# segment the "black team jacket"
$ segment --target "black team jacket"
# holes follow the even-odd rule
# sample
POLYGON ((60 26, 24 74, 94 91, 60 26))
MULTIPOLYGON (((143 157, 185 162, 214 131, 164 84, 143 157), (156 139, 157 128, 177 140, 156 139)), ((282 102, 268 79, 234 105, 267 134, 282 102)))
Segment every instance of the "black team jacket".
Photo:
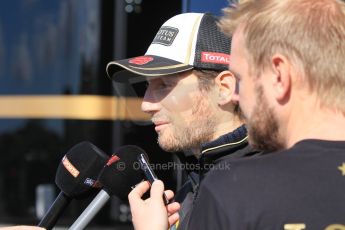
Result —
MULTIPOLYGON (((227 160, 246 157, 255 157, 262 154, 261 152, 255 150, 248 145, 248 138, 247 131, 244 125, 243 125, 233 131, 224 135, 213 141, 206 143, 201 146, 201 155, 195 168, 198 169, 194 172, 189 173, 187 180, 179 191, 178 190, 175 196, 175 200, 181 204, 181 208, 179 212, 180 218, 178 223, 174 225, 171 229, 187 229, 191 211, 200 185, 211 170, 212 171, 218 165, 227 160)), ((225 163, 222 168, 217 167, 217 170, 228 170, 225 163)))

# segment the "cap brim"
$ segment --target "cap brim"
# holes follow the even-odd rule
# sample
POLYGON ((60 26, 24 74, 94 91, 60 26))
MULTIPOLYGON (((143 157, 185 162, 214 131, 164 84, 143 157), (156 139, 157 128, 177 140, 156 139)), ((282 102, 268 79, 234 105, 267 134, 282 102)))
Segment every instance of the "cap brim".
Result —
POLYGON ((149 55, 115 61, 113 61, 107 64, 106 71, 108 75, 112 80, 120 82, 128 82, 129 78, 141 76, 148 77, 156 77, 184 72, 193 69, 193 66, 183 63, 178 62, 173 60, 157 56, 149 55), (125 71, 119 71, 121 70, 127 70, 125 71), (137 59, 137 61, 132 61, 137 59))

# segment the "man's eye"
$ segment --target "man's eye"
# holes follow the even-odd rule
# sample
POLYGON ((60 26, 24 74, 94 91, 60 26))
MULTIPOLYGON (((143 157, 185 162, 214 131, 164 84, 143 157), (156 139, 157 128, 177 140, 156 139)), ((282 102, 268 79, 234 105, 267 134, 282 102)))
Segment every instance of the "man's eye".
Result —
POLYGON ((162 81, 159 85, 160 88, 169 88, 173 87, 173 84, 169 82, 166 82, 162 81))
POLYGON ((161 88, 165 88, 166 84, 165 86, 165 83, 161 82, 157 84, 156 83, 156 88, 163 89, 161 88))
POLYGON ((163 91, 170 90, 176 85, 174 84, 173 83, 173 82, 165 80, 158 79, 157 81, 152 81, 147 84, 149 84, 148 86, 152 89, 159 90, 163 91))

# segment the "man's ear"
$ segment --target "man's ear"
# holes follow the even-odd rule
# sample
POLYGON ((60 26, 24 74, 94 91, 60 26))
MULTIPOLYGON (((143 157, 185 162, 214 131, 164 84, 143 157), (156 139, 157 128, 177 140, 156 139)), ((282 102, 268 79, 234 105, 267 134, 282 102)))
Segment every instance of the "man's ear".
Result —
POLYGON ((291 86, 292 78, 292 71, 291 73, 292 67, 291 62, 284 56, 280 54, 276 54, 272 56, 271 60, 271 64, 273 71, 273 73, 270 80, 273 91, 272 90, 273 95, 278 102, 282 103, 288 99, 290 95, 291 86))
POLYGON ((217 101, 218 105, 224 105, 230 102, 231 102, 234 93, 235 95, 236 91, 236 79, 234 75, 229 71, 224 71, 220 73, 219 73, 217 77, 215 79, 215 83, 217 87, 218 91, 217 101))

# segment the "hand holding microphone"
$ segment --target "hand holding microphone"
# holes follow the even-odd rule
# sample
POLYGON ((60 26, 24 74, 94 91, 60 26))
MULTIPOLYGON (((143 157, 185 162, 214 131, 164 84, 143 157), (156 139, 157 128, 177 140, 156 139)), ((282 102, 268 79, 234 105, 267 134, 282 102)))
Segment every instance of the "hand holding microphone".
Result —
POLYGON ((178 212, 180 208, 179 203, 175 202, 171 203, 166 206, 162 197, 164 193, 167 199, 169 200, 173 198, 174 194, 171 190, 164 191, 164 184, 159 180, 154 180, 151 187, 150 194, 150 198, 143 200, 142 198, 143 194, 147 192, 150 188, 150 184, 146 181, 140 183, 132 190, 128 196, 129 201, 132 215, 132 220, 135 230, 165 230, 177 222, 179 218, 178 212))
POLYGON ((179 215, 178 212, 180 208, 180 204, 176 202, 169 204, 169 200, 174 197, 174 193, 170 190, 164 191, 164 186, 163 182, 158 179, 154 172, 151 168, 146 154, 144 152, 138 156, 138 161, 140 162, 141 168, 145 176, 148 181, 143 182, 137 185, 133 190, 128 196, 132 214, 132 220, 135 230, 164 230, 176 223, 179 219, 179 215), (150 184, 152 186, 150 192, 150 198, 143 200, 142 197, 148 190, 150 188, 150 184))
POLYGON ((118 148, 105 165, 99 175, 98 179, 99 183, 103 185, 103 188, 68 230, 80 230, 85 228, 88 224, 105 204, 109 200, 110 196, 115 195, 121 199, 126 200, 128 195, 131 190, 130 188, 144 179, 143 172, 135 167, 134 166, 139 163, 138 160, 138 156, 144 152, 141 148, 132 145, 123 146, 118 148))
MULTIPOLYGON (((151 168, 150 168, 147 155, 143 149, 133 145, 126 145, 128 146, 123 146, 116 150, 114 154, 109 159, 102 170, 98 178, 99 183, 104 186, 103 188, 68 230, 79 230, 84 229, 109 199, 111 195, 115 195, 121 199, 126 200, 132 188, 145 178, 150 182, 139 183, 138 188, 135 187, 133 191, 144 192, 139 194, 140 202, 142 196, 150 187, 149 183, 153 183, 158 179, 151 168), (141 165, 140 169, 136 166, 141 165)), ((167 194, 163 193, 163 187, 160 195, 160 199, 155 201, 161 202, 163 207, 162 215, 167 215, 167 210, 169 215, 169 222, 174 223, 177 221, 178 217, 177 210, 179 209, 179 205, 177 202, 164 207, 173 196, 173 191, 166 191, 167 194)), ((149 215, 151 211, 151 207, 147 207, 149 215)), ((142 208, 147 208, 143 206, 138 209, 139 213, 142 208)), ((138 211, 136 207, 134 211, 138 211)))

